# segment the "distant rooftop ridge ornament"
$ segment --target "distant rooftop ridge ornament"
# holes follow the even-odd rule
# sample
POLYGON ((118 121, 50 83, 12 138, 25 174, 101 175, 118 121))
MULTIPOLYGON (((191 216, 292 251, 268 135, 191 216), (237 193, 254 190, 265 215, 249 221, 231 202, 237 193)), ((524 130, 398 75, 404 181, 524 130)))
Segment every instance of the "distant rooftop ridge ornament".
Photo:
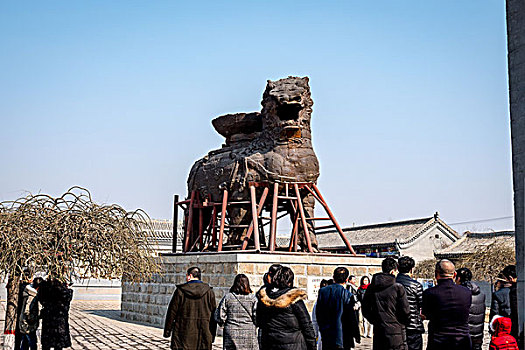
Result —
POLYGON ((212 123, 217 132, 226 138, 225 144, 194 163, 188 178, 188 197, 182 201, 175 200, 175 221, 179 206, 184 210, 183 241, 183 252, 202 251, 242 250, 251 248, 257 251, 266 250, 273 251, 278 250, 318 252, 315 228, 335 227, 349 251, 354 252, 316 185, 319 174, 319 163, 312 145, 310 124, 313 102, 311 96, 308 77, 290 77, 274 81, 268 81, 263 96, 261 112, 228 114, 215 118, 212 123), (286 216, 290 219, 293 226, 288 247, 276 247, 276 231, 277 221, 286 216), (322 205, 329 217, 314 218, 314 208, 316 201, 322 205), (318 226, 314 222, 323 220, 331 221, 330 225, 318 226))

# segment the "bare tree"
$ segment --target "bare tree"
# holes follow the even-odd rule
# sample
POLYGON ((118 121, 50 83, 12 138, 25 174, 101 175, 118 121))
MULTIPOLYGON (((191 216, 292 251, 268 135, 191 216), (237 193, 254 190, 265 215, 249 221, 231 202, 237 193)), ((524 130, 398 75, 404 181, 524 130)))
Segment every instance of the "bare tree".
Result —
POLYGON ((0 271, 0 276, 8 277, 7 291, 8 297, 5 322, 6 343, 15 330, 18 289, 23 269, 43 270, 51 277, 64 281, 86 278, 105 278, 109 279, 122 278, 129 281, 138 281, 150 278, 154 274, 161 270, 149 244, 148 236, 152 229, 148 215, 140 209, 129 213, 118 205, 101 205, 94 203, 88 190, 74 186, 61 196, 56 198, 43 194, 34 195, 30 194, 14 201, 0 202, 0 271))
MULTIPOLYGON (((457 269, 461 267, 467 267, 473 272, 473 280, 493 282, 495 278, 503 269, 506 265, 512 265, 516 263, 514 247, 505 244, 499 241, 496 241, 488 245, 476 247, 476 252, 463 254, 459 258, 451 259, 454 263, 457 269)), ((434 278, 435 265, 438 260, 434 259, 430 259, 419 262, 416 266, 414 274, 416 278, 434 278)))

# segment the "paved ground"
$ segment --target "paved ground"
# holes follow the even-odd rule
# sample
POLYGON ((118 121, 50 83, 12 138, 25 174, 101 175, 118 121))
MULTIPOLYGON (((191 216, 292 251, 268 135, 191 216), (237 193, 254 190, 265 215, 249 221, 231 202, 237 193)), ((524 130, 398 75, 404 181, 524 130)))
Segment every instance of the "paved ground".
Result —
MULTIPOLYGON (((162 329, 154 327, 123 321, 120 317, 120 303, 117 301, 73 301, 70 316, 70 324, 72 340, 72 349, 140 349, 144 350, 155 349, 169 349, 169 340, 162 337, 162 329)), ((355 348, 358 350, 372 350, 372 345, 371 339, 366 338, 355 348)), ((0 330, 4 327, 5 302, 0 303, 0 330)), ((213 348, 215 350, 222 349, 222 338, 218 336, 213 348)), ((487 334, 484 348, 488 349, 487 334)))
MULTIPOLYGON (((159 349, 169 349, 169 340, 162 337, 162 329, 154 327, 138 324, 123 321, 120 317, 120 302, 116 301, 73 301, 70 314, 70 328, 72 340, 72 349, 136 349, 140 350, 159 349)), ((0 329, 3 329, 5 302, 0 307, 0 329)), ((218 338, 214 345, 214 349, 222 349, 222 338, 218 338)))

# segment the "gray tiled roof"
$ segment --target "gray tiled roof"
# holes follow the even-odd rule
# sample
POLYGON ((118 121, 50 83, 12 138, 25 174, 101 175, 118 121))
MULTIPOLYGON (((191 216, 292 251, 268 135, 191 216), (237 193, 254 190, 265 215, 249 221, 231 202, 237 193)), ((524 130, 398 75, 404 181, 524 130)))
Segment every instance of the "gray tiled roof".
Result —
POLYGON ((515 235, 514 231, 509 231, 487 232, 482 233, 470 232, 467 231, 463 237, 448 247, 435 252, 434 254, 436 258, 459 257, 463 255, 469 254, 481 248, 495 243, 514 248, 515 244, 515 235))
MULTIPOLYGON (((345 235, 353 247, 364 246, 386 246, 407 243, 416 238, 434 224, 439 224, 453 236, 459 238, 456 232, 447 225, 436 215, 431 217, 401 221, 362 226, 345 228, 342 229, 345 235)), ((337 231, 333 230, 317 232, 317 237, 320 248, 331 248, 344 246, 343 242, 337 231)))

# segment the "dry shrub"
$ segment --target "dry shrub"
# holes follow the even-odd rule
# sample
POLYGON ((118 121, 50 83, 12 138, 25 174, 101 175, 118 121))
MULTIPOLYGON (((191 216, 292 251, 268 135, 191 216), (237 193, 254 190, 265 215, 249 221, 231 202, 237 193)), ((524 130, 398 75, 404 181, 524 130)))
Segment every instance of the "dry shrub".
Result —
POLYGON ((429 260, 424 260, 417 263, 414 270, 414 278, 429 279, 433 279, 434 277, 435 267, 437 260, 433 259, 427 259, 429 260))
POLYGON ((514 248, 496 243, 493 243, 485 247, 481 247, 474 253, 465 256, 461 261, 461 267, 467 267, 473 272, 473 280, 480 280, 492 282, 499 273, 508 265, 516 265, 515 252, 514 248))
MULTIPOLYGON (((485 281, 492 282, 498 274, 502 271, 505 266, 516 264, 514 248, 495 242, 489 245, 477 247, 476 252, 462 255, 460 259, 452 259, 457 269, 461 267, 467 267, 473 272, 473 280, 478 281, 485 281)), ((438 260, 434 259, 429 259, 420 262, 416 265, 414 275, 417 278, 421 278, 430 279, 434 278, 435 265, 438 260)))

